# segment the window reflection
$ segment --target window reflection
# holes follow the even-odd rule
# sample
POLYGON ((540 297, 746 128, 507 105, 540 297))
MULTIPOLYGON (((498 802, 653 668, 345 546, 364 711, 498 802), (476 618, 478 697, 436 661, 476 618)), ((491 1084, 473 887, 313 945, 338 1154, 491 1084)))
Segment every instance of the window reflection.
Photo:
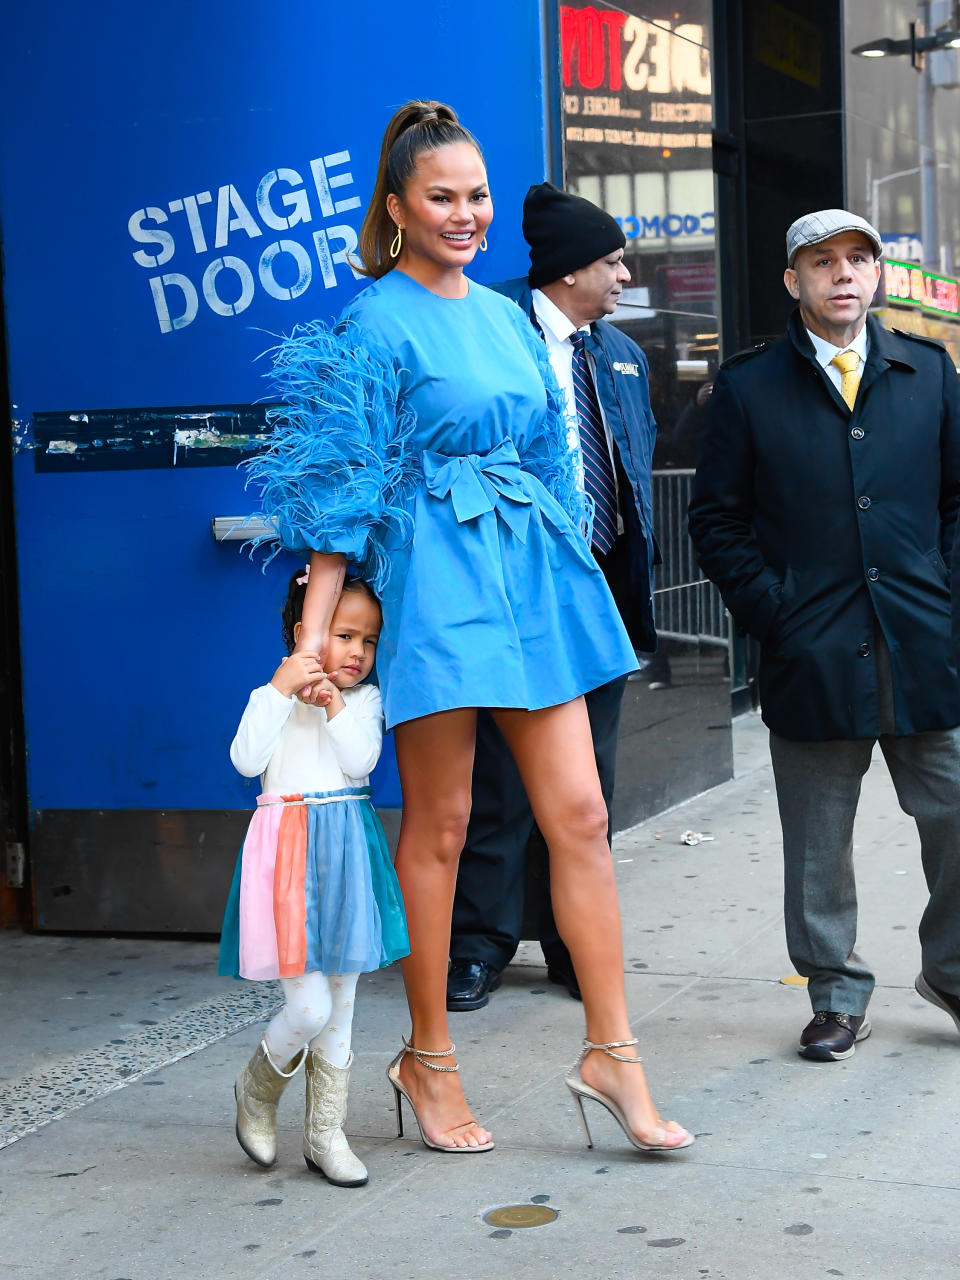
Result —
POLYGON ((655 531, 664 556, 655 591, 661 647, 629 685, 618 784, 618 819, 637 817, 729 776, 728 742, 704 731, 729 720, 728 620, 716 589, 700 575, 686 531, 686 515, 706 407, 718 363, 717 283, 711 133, 713 118, 710 42, 710 0, 658 3, 632 0, 616 8, 574 0, 560 5, 566 188, 600 205, 618 220, 626 237, 625 262, 633 277, 612 320, 642 347, 650 363, 652 404, 659 426, 653 487, 655 531))
POLYGON ((681 470, 695 465, 703 405, 702 387, 714 377, 718 356, 714 200, 711 148, 712 113, 708 0, 679 4, 643 5, 643 15, 574 1, 560 6, 567 187, 616 216, 627 238, 625 260, 633 278, 614 319, 644 348, 651 365, 651 389, 660 430, 656 467, 681 470))

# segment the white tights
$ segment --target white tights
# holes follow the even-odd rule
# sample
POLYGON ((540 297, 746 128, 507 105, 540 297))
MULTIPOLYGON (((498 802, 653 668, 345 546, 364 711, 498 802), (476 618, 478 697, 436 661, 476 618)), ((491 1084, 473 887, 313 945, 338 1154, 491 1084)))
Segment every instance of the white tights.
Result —
POLYGON ((285 997, 284 1007, 268 1024, 263 1036, 273 1062, 282 1068, 308 1043, 311 1050, 319 1051, 330 1064, 341 1069, 347 1065, 350 1055, 355 990, 359 974, 329 976, 316 971, 293 978, 280 978, 285 997))

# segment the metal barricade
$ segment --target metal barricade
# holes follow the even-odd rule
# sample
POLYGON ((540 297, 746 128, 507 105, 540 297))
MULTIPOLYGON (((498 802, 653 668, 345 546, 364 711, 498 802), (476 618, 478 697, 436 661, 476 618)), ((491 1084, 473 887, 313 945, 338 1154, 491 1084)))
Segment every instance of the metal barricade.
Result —
POLYGON ((654 603, 657 631, 662 637, 726 647, 730 641, 729 619, 718 590, 702 573, 697 563, 694 548, 687 531, 687 510, 693 491, 694 469, 653 470, 652 489, 654 529, 664 559, 655 577, 654 603))

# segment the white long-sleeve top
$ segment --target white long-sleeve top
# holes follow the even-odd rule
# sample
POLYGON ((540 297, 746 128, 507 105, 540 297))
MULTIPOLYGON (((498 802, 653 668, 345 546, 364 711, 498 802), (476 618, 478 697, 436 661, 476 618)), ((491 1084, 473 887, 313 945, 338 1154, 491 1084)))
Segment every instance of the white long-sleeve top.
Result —
POLYGON ((376 686, 364 684, 342 691, 345 707, 330 720, 324 708, 304 705, 294 696, 288 698, 270 683, 252 691, 230 750, 230 758, 238 772, 247 777, 261 776, 263 793, 286 794, 333 790, 348 786, 364 786, 382 751, 383 716, 380 692, 376 686))

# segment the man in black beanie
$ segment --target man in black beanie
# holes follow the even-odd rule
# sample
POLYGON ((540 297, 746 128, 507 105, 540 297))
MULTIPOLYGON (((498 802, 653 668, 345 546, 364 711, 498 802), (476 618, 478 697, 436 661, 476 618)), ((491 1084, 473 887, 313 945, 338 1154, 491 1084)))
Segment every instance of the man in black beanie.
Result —
MULTIPOLYGON (((622 288, 631 279, 623 261, 625 237, 616 219, 588 201, 543 182, 528 189, 523 211, 523 233, 531 249, 529 277, 494 287, 518 303, 544 341, 566 405, 570 442, 580 452, 584 487, 594 506, 592 546, 635 647, 649 652, 656 647, 652 607, 652 576, 656 545, 653 537, 650 476, 656 427, 650 406, 647 361, 639 346, 603 318, 614 313, 622 288)), ((515 763, 490 714, 480 711, 473 781, 473 809, 460 865, 453 913, 447 1009, 460 1012, 484 1007, 517 948, 523 919, 527 848, 536 826, 515 763)), ((609 815, 612 803, 620 711, 626 676, 585 695, 599 774, 609 815)), ((551 908, 545 858, 539 907, 539 937, 550 979, 580 998, 571 959, 557 932, 551 908)))

